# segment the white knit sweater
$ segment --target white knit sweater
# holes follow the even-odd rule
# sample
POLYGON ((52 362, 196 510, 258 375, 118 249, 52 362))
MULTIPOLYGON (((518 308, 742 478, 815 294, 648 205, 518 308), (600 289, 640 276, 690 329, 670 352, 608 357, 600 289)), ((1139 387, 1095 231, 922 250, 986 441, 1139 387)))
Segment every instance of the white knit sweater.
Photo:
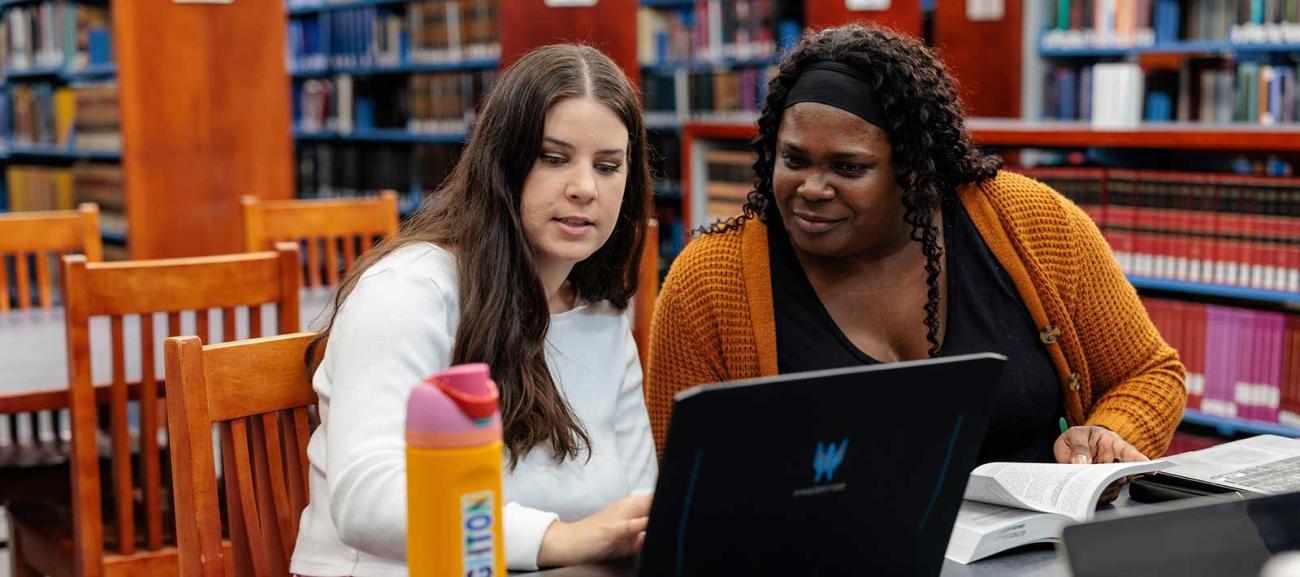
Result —
MULTIPOLYGON (((410 390, 425 378, 448 367, 459 316, 458 277, 454 256, 438 246, 422 243, 400 248, 373 265, 362 277, 338 313, 322 363, 312 379, 320 400, 321 425, 312 435, 307 451, 310 462, 310 502, 303 514, 290 571, 304 576, 406 576, 405 407, 410 390)), ((522 458, 514 470, 504 469, 504 541, 508 565, 513 570, 534 570, 542 537, 553 520, 578 521, 627 495, 652 493, 658 468, 642 393, 642 373, 627 316, 603 301, 551 316, 545 356, 555 382, 592 440, 591 457, 556 463, 548 446, 539 446, 522 458)))

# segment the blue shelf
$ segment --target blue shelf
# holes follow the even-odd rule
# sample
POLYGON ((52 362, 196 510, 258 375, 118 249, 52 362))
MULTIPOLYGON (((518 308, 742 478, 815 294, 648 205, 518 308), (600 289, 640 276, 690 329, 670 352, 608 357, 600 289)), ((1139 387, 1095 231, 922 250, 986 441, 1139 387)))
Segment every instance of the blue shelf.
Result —
POLYGON ((384 142, 389 142, 423 144, 454 144, 464 142, 469 136, 465 133, 415 133, 400 129, 374 129, 360 130, 347 134, 340 134, 334 131, 319 131, 311 132, 294 129, 294 139, 309 141, 317 140, 325 141, 384 142))
POLYGON ((1241 433, 1254 435, 1265 434, 1270 434, 1294 438, 1300 438, 1300 430, 1273 423, 1268 423, 1243 419, 1222 417, 1209 415, 1188 409, 1184 411, 1182 422, 1192 424, 1216 428, 1222 435, 1229 436, 1241 433))
POLYGON ((663 74, 671 74, 679 70, 696 71, 708 71, 722 68, 727 69, 732 68, 777 65, 780 61, 780 55, 769 55, 760 57, 739 59, 735 58, 726 58, 707 60, 698 60, 674 62, 663 62, 641 66, 643 70, 663 74))
POLYGON ((1296 306, 1300 307, 1300 293, 1257 289, 1219 285, 1129 276, 1128 280, 1138 290, 1151 290, 1223 298, 1296 306))
POLYGON ((288 7, 288 14, 291 16, 298 16, 316 14, 330 11, 389 5, 403 5, 408 3, 408 0, 351 0, 346 2, 323 2, 317 6, 288 7))
POLYGON ((101 237, 104 242, 116 244, 125 244, 127 238, 125 234, 117 231, 107 231, 101 230, 101 237))
POLYGON ((58 77, 63 75, 63 71, 62 67, 35 67, 19 71, 9 70, 5 72, 4 76, 8 79, 41 78, 39 77, 58 77))
POLYGON ((0 0, 0 9, 23 4, 30 4, 36 2, 40 0, 0 0))
POLYGON ((116 69, 115 64, 109 64, 94 64, 78 70, 71 70, 61 73, 62 77, 68 81, 91 80, 106 79, 116 77, 116 69))
POLYGON ((1186 41, 1159 43, 1147 46, 1112 47, 1104 46, 1095 46, 1071 48, 1045 46, 1040 40, 1039 49, 1040 55, 1044 57, 1089 57, 1122 56, 1133 54, 1169 53, 1188 54, 1217 53, 1254 53, 1295 52, 1300 51, 1300 44, 1233 43, 1229 42, 1197 41, 1186 41))
POLYGON ((292 71, 292 75, 297 78, 329 76, 336 74, 347 74, 357 76, 368 75, 391 74, 433 73, 491 69, 497 68, 501 62, 496 58, 486 58, 484 59, 470 59, 454 62, 432 63, 412 63, 393 66, 376 66, 342 67, 330 66, 306 69, 296 69, 292 71))
POLYGON ((50 145, 20 145, 10 143, 6 151, 7 155, 11 158, 26 158, 64 160, 74 160, 78 159, 116 161, 121 157, 120 151, 82 150, 58 147, 50 145))

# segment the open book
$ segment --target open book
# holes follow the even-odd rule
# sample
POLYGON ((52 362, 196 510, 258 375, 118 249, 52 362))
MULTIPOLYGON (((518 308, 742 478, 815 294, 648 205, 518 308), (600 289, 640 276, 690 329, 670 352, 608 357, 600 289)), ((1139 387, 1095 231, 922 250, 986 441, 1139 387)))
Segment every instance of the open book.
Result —
POLYGON ((1148 473, 1172 466, 1163 460, 1145 462, 1083 465, 1032 463, 989 463, 976 468, 971 474, 946 554, 949 559, 965 564, 1016 547, 1031 543, 1058 540, 1065 525, 1091 520, 1101 494, 1114 482, 1126 476, 1148 473))

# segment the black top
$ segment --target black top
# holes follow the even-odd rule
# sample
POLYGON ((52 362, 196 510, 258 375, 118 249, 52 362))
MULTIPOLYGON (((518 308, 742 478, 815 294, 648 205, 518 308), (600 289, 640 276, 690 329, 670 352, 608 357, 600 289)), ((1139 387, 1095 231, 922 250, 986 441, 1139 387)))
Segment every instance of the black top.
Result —
MULTIPOLYGON (((946 331, 940 349, 940 357, 982 352, 997 352, 1009 358, 997 389, 993 411, 978 461, 1054 462, 1052 446, 1059 434, 1062 399, 1056 372, 1035 325, 1010 277, 993 255, 960 202, 945 199, 943 214, 948 297, 946 331)), ((840 330, 811 286, 779 222, 769 225, 769 248, 777 346, 778 370, 781 374, 878 363, 859 349, 840 330)), ((918 322, 916 331, 925 331, 925 326, 918 322)))

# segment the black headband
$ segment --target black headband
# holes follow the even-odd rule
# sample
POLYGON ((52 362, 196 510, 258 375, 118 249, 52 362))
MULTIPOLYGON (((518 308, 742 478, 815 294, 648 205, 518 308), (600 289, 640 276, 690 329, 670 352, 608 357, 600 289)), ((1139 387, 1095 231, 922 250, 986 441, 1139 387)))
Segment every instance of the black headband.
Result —
POLYGON ((878 127, 884 128, 884 115, 874 96, 874 92, 866 78, 856 69, 846 64, 830 61, 825 61, 812 64, 805 68, 791 87, 785 99, 784 108, 803 102, 814 102, 834 107, 853 114, 878 127))

